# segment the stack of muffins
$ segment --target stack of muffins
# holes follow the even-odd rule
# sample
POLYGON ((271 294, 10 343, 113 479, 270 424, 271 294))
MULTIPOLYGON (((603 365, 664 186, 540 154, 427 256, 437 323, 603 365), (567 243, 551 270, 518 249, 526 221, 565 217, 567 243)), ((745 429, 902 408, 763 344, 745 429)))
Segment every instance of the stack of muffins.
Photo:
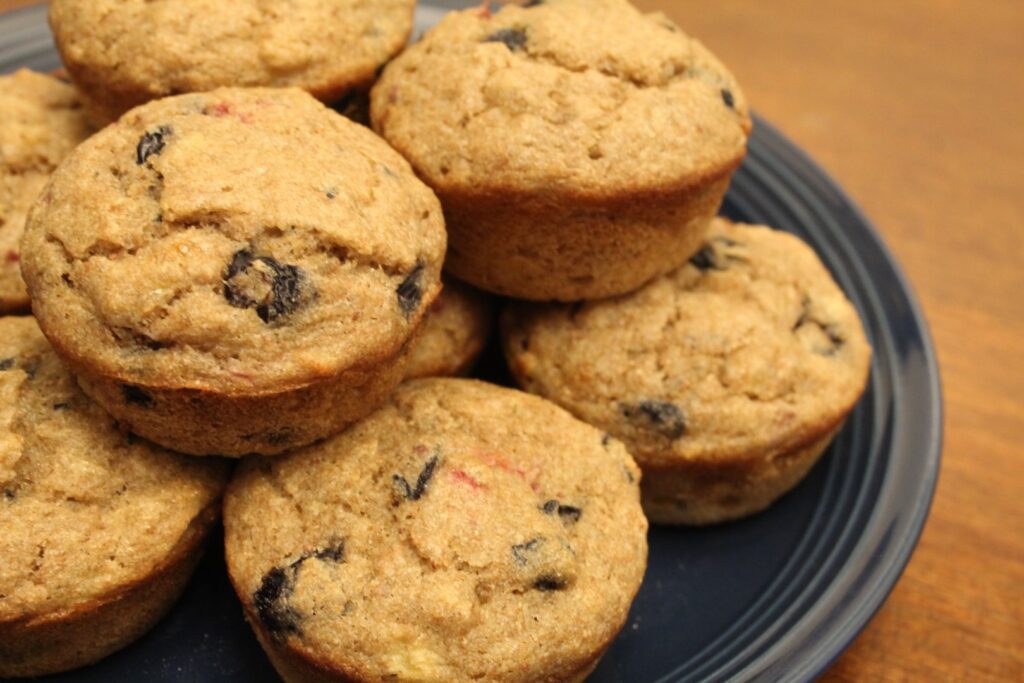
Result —
POLYGON ((220 3, 52 0, 50 21, 73 86, 26 71, 0 79, 0 99, 18 115, 1 128, 0 311, 34 313, 0 319, 0 486, 0 676, 31 676, 86 665, 131 642, 159 619, 181 592, 223 507, 227 567, 247 617, 278 672, 288 681, 581 681, 590 673, 623 625, 645 570, 647 523, 710 524, 758 512, 797 483, 824 450, 865 388, 871 353, 855 312, 812 251, 790 234, 715 218, 731 176, 742 160, 752 122, 740 87, 716 58, 662 15, 643 15, 624 0, 543 0, 453 13, 397 57, 411 30, 413 0, 304 2, 281 9, 253 0, 220 3), (528 394, 472 380, 435 377, 467 373, 489 337, 492 297, 504 297, 500 341, 514 379, 528 394), (373 132, 321 104, 313 96, 347 110, 367 98, 373 132))

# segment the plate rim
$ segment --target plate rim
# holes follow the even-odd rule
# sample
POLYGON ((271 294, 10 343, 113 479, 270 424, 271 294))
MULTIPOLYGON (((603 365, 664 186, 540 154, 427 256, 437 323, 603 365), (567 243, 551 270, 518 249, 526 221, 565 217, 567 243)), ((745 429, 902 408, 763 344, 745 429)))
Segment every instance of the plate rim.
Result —
MULTIPOLYGON (((814 680, 834 664, 865 629, 884 604, 903 576, 924 531, 937 490, 943 452, 945 409, 940 367, 933 337, 917 293, 900 263, 876 226, 864 210, 843 188, 829 172, 805 150, 783 133, 779 126, 754 112, 755 129, 761 129, 768 142, 781 147, 796 160, 801 176, 808 174, 834 196, 862 228, 891 270, 914 326, 921 355, 926 403, 923 407, 928 420, 925 438, 917 455, 921 470, 910 513, 902 524, 905 533, 887 553, 888 557, 874 572, 881 579, 874 583, 865 583, 860 592, 844 594, 845 601, 862 600, 856 608, 843 607, 824 617, 833 624, 810 641, 784 642, 793 629, 785 631, 766 652, 755 658, 742 669, 734 680, 762 680, 773 664, 790 652, 805 650, 803 665, 797 670, 789 670, 799 680, 814 680), (843 623, 838 616, 853 611, 852 619, 843 623)), ((856 548, 830 583, 830 589, 848 568, 851 559, 870 550, 878 551, 878 538, 868 548, 860 547, 871 540, 866 528, 857 540, 856 548)), ((793 627, 816 615, 826 591, 793 627)), ((879 498, 872 501, 871 522, 877 523, 879 498)), ((891 465, 894 452, 889 451, 886 463, 891 465)))

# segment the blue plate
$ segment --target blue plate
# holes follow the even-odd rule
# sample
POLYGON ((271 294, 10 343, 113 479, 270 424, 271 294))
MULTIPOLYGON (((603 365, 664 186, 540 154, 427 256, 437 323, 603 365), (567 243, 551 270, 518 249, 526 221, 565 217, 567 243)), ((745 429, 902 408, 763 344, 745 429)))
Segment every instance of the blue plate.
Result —
MULTIPOLYGON (((797 488, 764 513, 748 520, 708 529, 653 528, 651 532, 649 569, 626 626, 590 680, 596 683, 619 682, 810 680, 824 670, 852 641, 887 597, 908 561, 926 518, 937 477, 941 445, 941 398, 935 354, 922 313, 894 259, 866 218, 820 168, 770 125, 757 117, 746 160, 736 175, 722 211, 736 220, 769 224, 795 233, 813 246, 858 309, 875 352, 870 384, 864 397, 825 456, 797 488)), ((228 582, 217 538, 180 602, 158 626, 136 643, 94 666, 46 679, 72 682, 123 680, 172 681, 278 681, 249 628, 228 582)), ((60 66, 45 23, 45 8, 31 8, 0 16, 0 72, 24 66, 46 71, 60 66)), ((459 4, 437 0, 420 8, 418 27, 428 26, 440 17, 439 5, 459 4)), ((483 365, 483 374, 499 373, 499 355, 493 349, 483 365)))

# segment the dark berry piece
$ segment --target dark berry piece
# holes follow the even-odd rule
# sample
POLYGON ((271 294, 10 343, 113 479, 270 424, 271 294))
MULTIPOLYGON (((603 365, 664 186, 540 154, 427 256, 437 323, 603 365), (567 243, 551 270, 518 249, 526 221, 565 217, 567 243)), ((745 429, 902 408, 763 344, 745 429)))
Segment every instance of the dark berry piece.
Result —
POLYGON ((729 259, 743 260, 738 256, 731 255, 727 253, 720 253, 716 248, 716 244, 725 247, 738 247, 740 243, 725 237, 715 236, 689 259, 690 263, 702 271, 713 270, 727 270, 729 259))
POLYGON ((141 138, 137 146, 136 153, 136 163, 140 165, 144 164, 150 156, 158 155, 162 152, 166 145, 165 138, 173 134, 172 128, 168 126, 160 126, 155 131, 147 132, 141 138))
POLYGON ((52 405, 53 410, 57 411, 61 411, 70 409, 70 404, 67 402, 59 402, 52 405))
POLYGON ((155 401, 152 396, 142 389, 136 386, 122 384, 121 387, 123 398, 127 403, 144 408, 150 408, 155 405, 155 401))
POLYGON ((730 90, 726 88, 724 88, 720 91, 723 102, 731 109, 734 108, 734 97, 730 90))
POLYGON ((485 37, 483 42, 498 42, 503 43, 511 52, 524 51, 527 41, 527 36, 525 28, 511 28, 501 29, 485 37))
POLYGON ((655 430, 665 436, 673 440, 682 436, 686 432, 685 418, 679 407, 670 402, 645 400, 634 404, 620 404, 620 410, 625 417, 635 423, 655 430))
POLYGON ((559 516, 563 521, 567 521, 573 523, 578 522, 581 516, 582 512, 581 508, 567 505, 559 505, 557 511, 559 516))
POLYGON ((224 296, 233 307, 246 308, 252 306, 255 302, 247 296, 245 291, 240 287, 232 286, 232 280, 247 271, 255 260, 254 255, 247 249, 243 249, 236 252, 232 257, 224 276, 224 296))
POLYGON ((333 187, 326 190, 325 193, 326 197, 331 200, 335 199, 338 195, 338 189, 333 187))
POLYGON ((701 271, 706 271, 711 269, 718 270, 724 270, 724 267, 719 263, 713 246, 709 244, 705 244, 700 250, 689 259, 689 263, 693 265, 701 271))
POLYGON ((230 305, 239 308, 255 308, 257 314, 264 323, 272 323, 296 311, 310 295, 307 276, 302 269, 294 265, 282 264, 271 256, 255 256, 250 249, 242 249, 235 253, 224 274, 224 295, 230 305))
POLYGON ((601 440, 601 445, 606 448, 610 445, 613 437, 607 433, 603 433, 601 440))
POLYGON ((14 366, 15 362, 15 358, 11 357, 0 360, 0 371, 5 371, 10 370, 14 366))
POLYGON ((271 286, 271 298, 269 302, 263 303, 256 307, 257 315, 266 323, 274 322, 278 318, 289 314, 298 309, 302 302, 302 294, 301 287, 304 277, 304 273, 298 266, 290 265, 281 265, 272 258, 261 259, 275 271, 271 286))
POLYGON ((827 338, 831 347, 825 348, 815 348, 814 352, 824 356, 830 356, 835 354, 845 343, 845 338, 834 324, 825 323, 815 318, 812 312, 812 303, 809 297, 805 296, 802 301, 802 310, 800 315, 794 324, 792 330, 795 332, 805 325, 810 324, 818 326, 827 338))
POLYGON ((527 0, 523 6, 525 8, 531 8, 539 6, 544 4, 544 0, 527 0))
POLYGON ((339 563, 345 562, 345 547, 344 538, 327 547, 314 552, 312 556, 317 559, 339 563))
POLYGON ((397 299, 404 316, 408 319, 411 315, 420 305, 422 298, 422 287, 421 283, 424 267, 422 264, 417 264, 415 267, 396 289, 397 299))
POLYGON ((827 348, 817 348, 813 350, 820 355, 825 356, 833 356, 845 343, 845 339, 840 333, 836 326, 829 324, 823 324, 817 321, 811 321, 815 324, 819 326, 831 345, 827 348))
POLYGON ((801 312, 798 318, 792 327, 792 331, 796 331, 810 320, 811 312, 811 301, 808 296, 804 296, 801 301, 801 312))
POLYGON ((512 554, 517 564, 522 565, 527 564, 529 560, 528 555, 537 549, 542 542, 542 538, 534 538, 524 543, 513 545, 511 549, 512 554))
POLYGON ((8 500, 13 500, 16 496, 15 490, 6 487, 3 491, 4 498, 8 500))
POLYGON ((260 587, 253 595, 253 602, 260 620, 276 640, 283 640, 289 635, 300 633, 298 623, 301 618, 300 613, 286 603, 293 590, 293 574, 280 567, 272 568, 263 578, 260 587))
POLYGON ((439 460, 437 455, 433 455, 426 463, 417 478, 415 486, 411 486, 403 476, 398 474, 393 475, 393 482, 405 499, 413 501, 419 500, 426 492, 426 488, 434 473, 439 460))
POLYGON ((574 523, 580 519, 582 512, 581 508, 573 506, 560 504, 556 499, 552 499, 545 502, 541 509, 545 514, 552 515, 556 514, 564 521, 574 523))
POLYGON ((845 339, 834 325, 825 325, 823 328, 830 341, 836 349, 845 344, 845 339))
POLYGON ((535 579, 533 586, 536 589, 543 592, 547 592, 564 590, 568 585, 567 580, 560 576, 549 574, 544 574, 535 579))
POLYGON ((345 562, 344 538, 324 547, 304 554, 285 568, 279 567, 273 568, 263 577, 260 587, 253 595, 253 601, 260 619, 276 640, 284 640, 288 635, 300 633, 299 623, 302 617, 301 613, 286 603, 294 590, 296 579, 304 563, 312 557, 322 561, 345 562))

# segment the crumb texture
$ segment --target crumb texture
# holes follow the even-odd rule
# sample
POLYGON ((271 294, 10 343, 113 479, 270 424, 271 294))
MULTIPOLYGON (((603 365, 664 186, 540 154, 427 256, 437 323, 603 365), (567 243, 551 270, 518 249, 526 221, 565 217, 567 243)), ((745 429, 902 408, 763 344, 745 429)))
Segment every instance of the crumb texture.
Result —
POLYGON ((219 497, 228 472, 225 463, 215 459, 199 460, 176 455, 120 432, 112 419, 82 394, 71 375, 64 369, 31 318, 0 318, 0 558, 0 623, 41 617, 98 603, 148 577, 166 561, 195 518, 219 497))
POLYGON ((49 76, 22 69, 12 74, 0 76, 0 109, 3 113, 3 123, 0 127, 0 314, 27 310, 30 301, 20 273, 20 243, 28 210, 41 191, 51 173, 70 151, 92 132, 82 111, 78 95, 73 87, 49 76))
POLYGON ((404 45, 412 26, 414 0, 221 0, 215 3, 196 0, 55 0, 50 3, 50 22, 63 60, 74 77, 90 94, 97 111, 111 120, 132 106, 157 98, 183 93, 205 91, 224 86, 251 86, 300 87, 322 97, 334 98, 349 88, 368 86, 375 70, 404 45))
POLYGON ((690 461, 721 462, 768 456, 807 445, 835 428, 863 392, 872 355, 856 311, 811 249, 794 236, 762 226, 746 226, 715 219, 703 247, 684 266, 629 295, 603 301, 572 305, 514 305, 505 315, 503 331, 505 351, 517 380, 527 389, 548 398, 624 440, 644 467, 690 461))
POLYGON ((227 556, 232 579, 250 614, 269 642, 358 680, 509 681, 569 680, 593 663, 621 627, 646 567, 646 522, 639 507, 639 471, 623 445, 539 398, 469 380, 430 379, 407 382, 373 415, 332 440, 271 461, 247 460, 229 488, 225 511, 227 556))
POLYGON ((29 220, 24 245, 24 268, 41 326, 63 353, 97 373, 148 386, 188 387, 249 393, 287 389, 392 355, 406 342, 439 289, 446 234, 437 197, 415 178, 404 160, 368 130, 344 119, 298 89, 224 89, 157 101, 134 110, 78 148, 54 176, 29 220))
POLYGON ((371 113, 374 127, 410 160, 421 176, 438 191, 483 194, 511 189, 555 191, 597 197, 615 193, 696 183, 705 175, 735 165, 743 156, 750 123, 746 101, 734 78, 709 51, 660 14, 644 15, 624 0, 551 0, 528 7, 509 5, 494 13, 478 8, 450 14, 388 66, 372 92, 371 113))

